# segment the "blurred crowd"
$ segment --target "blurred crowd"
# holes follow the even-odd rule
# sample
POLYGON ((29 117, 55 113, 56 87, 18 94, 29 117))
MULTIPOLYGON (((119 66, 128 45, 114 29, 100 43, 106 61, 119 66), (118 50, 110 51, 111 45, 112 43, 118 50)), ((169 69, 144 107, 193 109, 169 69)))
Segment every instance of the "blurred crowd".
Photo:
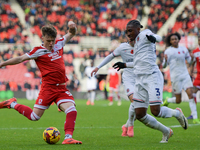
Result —
MULTIPOLYGON (((72 19, 77 25, 78 31, 77 35, 69 43, 75 44, 79 43, 79 38, 82 36, 97 36, 110 37, 112 41, 117 41, 118 43, 127 42, 125 35, 125 26, 128 21, 134 19, 142 20, 143 17, 148 15, 148 19, 147 28, 151 29, 155 34, 159 30, 166 21, 183 0, 91 0, 17 0, 21 6, 25 13, 26 26, 24 26, 20 23, 19 19, 14 11, 11 7, 11 1, 7 0, 0 1, 0 43, 14 43, 17 45, 25 43, 29 45, 31 40, 28 35, 28 28, 34 34, 41 36, 40 28, 46 23, 50 23, 54 25, 58 31, 58 39, 68 31, 67 22, 72 19), (147 8, 149 8, 149 14, 147 8)), ((87 66, 85 62, 88 60, 93 60, 103 58, 111 53, 114 49, 110 50, 103 48, 98 48, 94 50, 93 48, 82 48, 81 52, 76 53, 71 49, 64 53, 64 57, 66 69, 66 74, 70 80, 67 84, 68 88, 72 90, 80 90, 80 80, 74 70, 73 58, 82 58, 83 62, 82 62, 79 70, 81 74, 84 79, 84 68, 87 66)), ((179 32, 182 36, 195 35, 195 36, 199 34, 200 26, 200 2, 197 0, 191 0, 191 4, 185 7, 182 13, 176 18, 176 24, 168 29, 168 33, 179 32)), ((8 59, 22 54, 30 50, 30 47, 22 46, 21 48, 13 47, 0 52, 0 61, 4 61, 8 59)), ((165 79, 165 85, 170 85, 169 74, 168 70, 163 70, 161 64, 163 60, 163 51, 157 49, 157 63, 164 75, 165 79)), ((33 60, 25 63, 24 64, 28 71, 33 73, 35 78, 39 78, 42 77, 33 60)), ((160 44, 164 44, 165 36, 160 44)), ((0 83, 6 85, 8 81, 0 83)), ((190 51, 194 49, 189 49, 190 51)), ((23 89, 23 85, 21 89, 23 89)))

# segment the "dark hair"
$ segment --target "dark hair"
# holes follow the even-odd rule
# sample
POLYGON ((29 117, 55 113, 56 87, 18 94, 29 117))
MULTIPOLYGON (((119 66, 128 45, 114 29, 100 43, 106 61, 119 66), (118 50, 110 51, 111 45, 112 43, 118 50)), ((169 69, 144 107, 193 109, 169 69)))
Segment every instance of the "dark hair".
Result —
POLYGON ((143 27, 138 20, 132 20, 128 22, 127 25, 139 26, 140 28, 144 28, 143 27))
POLYGON ((177 33, 173 33, 167 36, 165 42, 167 47, 172 45, 170 42, 171 37, 175 35, 176 36, 177 36, 179 40, 181 39, 181 35, 180 34, 176 32, 177 33))
POLYGON ((56 38, 57 34, 57 31, 53 25, 49 24, 48 24, 44 26, 43 26, 41 30, 42 30, 42 34, 43 36, 47 35, 51 37, 56 38))

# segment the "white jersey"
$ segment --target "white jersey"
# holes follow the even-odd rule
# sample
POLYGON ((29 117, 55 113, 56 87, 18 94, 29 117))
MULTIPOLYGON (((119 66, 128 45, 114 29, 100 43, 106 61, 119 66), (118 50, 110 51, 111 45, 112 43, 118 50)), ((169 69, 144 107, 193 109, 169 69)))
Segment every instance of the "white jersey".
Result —
POLYGON ((144 30, 138 34, 138 35, 135 39, 134 49, 133 58, 133 64, 134 74, 151 74, 154 72, 159 70, 158 65, 157 67, 156 60, 157 56, 156 55, 156 46, 155 44, 150 42, 147 38, 146 35, 153 35, 155 34, 150 31, 152 30, 146 29, 144 30))
POLYGON ((88 78, 97 78, 94 76, 91 77, 91 73, 95 68, 96 67, 87 66, 85 69, 85 73, 88 78))
POLYGON ((186 47, 182 46, 177 47, 179 48, 170 47, 165 50, 164 54, 168 55, 167 56, 167 64, 169 65, 170 69, 170 73, 171 81, 173 82, 178 79, 179 80, 183 79, 187 76, 189 76, 189 75, 185 61, 185 60, 189 58, 191 59, 189 52, 186 47))
MULTIPOLYGON (((116 57, 117 56, 121 56, 122 59, 124 63, 131 62, 133 62, 133 54, 134 50, 132 46, 130 44, 126 43, 123 43, 113 51, 113 55, 116 57)), ((131 79, 136 77, 135 76, 133 73, 133 68, 124 68, 124 70, 122 76, 123 80, 125 80, 127 78, 131 79)))
POLYGON ((89 66, 85 68, 85 74, 86 74, 88 78, 87 79, 87 90, 95 90, 97 86, 97 80, 95 76, 92 76, 91 78, 91 73, 95 68, 96 67, 91 67, 89 66))

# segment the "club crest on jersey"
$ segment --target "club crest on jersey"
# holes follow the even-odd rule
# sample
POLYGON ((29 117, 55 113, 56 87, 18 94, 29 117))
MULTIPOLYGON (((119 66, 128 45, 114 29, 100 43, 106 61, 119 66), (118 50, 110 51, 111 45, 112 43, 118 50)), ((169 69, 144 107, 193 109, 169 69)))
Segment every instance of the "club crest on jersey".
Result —
POLYGON ((137 41, 139 41, 139 37, 138 36, 137 41))
POLYGON ((44 99, 39 99, 38 104, 42 104, 43 100, 44 99))
POLYGON ((180 52, 177 53, 180 54, 180 52))
POLYGON ((134 52, 133 48, 131 51, 131 54, 135 53, 134 52))
POLYGON ((127 89, 127 93, 128 92, 131 90, 127 89))
POLYGON ((181 52, 186 53, 184 51, 181 52))

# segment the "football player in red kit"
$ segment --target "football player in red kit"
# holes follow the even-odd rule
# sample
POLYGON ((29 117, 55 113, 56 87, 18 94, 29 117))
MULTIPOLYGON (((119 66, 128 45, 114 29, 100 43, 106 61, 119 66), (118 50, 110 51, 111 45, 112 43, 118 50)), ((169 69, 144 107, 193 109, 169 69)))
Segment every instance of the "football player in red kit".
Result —
POLYGON ((73 21, 69 21, 68 24, 69 28, 69 32, 60 39, 56 40, 57 32, 55 28, 50 24, 46 25, 41 28, 42 34, 42 38, 43 44, 39 46, 35 47, 29 52, 24 54, 24 55, 12 58, 4 62, 0 63, 0 68, 4 66, 18 64, 27 60, 34 59, 42 75, 42 83, 41 87, 40 92, 34 106, 33 111, 30 107, 17 103, 17 98, 12 98, 8 100, 4 101, 0 103, 0 108, 12 108, 19 112, 30 120, 35 121, 39 120, 42 116, 45 110, 50 106, 52 102, 55 102, 59 109, 66 113, 66 119, 64 124, 65 138, 62 144, 82 144, 82 142, 73 139, 72 137, 74 130, 76 117, 77 115, 77 111, 75 107, 75 102, 73 97, 69 90, 67 89, 65 84, 68 79, 65 74, 65 67, 63 57, 63 48, 66 43, 76 34, 76 25, 73 21))

